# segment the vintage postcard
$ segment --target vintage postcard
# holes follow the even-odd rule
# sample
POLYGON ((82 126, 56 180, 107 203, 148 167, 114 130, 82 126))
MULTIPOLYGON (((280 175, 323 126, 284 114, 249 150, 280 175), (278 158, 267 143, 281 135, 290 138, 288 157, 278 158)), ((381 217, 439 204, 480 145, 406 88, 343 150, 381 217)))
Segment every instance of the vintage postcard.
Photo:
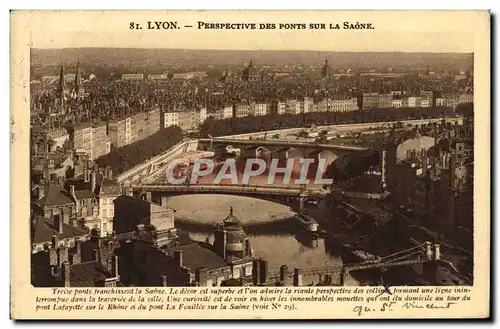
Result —
POLYGON ((12 166, 11 317, 15 319, 309 319, 486 318, 490 316, 490 13, 486 11, 12 11, 11 16, 11 160, 12 166))

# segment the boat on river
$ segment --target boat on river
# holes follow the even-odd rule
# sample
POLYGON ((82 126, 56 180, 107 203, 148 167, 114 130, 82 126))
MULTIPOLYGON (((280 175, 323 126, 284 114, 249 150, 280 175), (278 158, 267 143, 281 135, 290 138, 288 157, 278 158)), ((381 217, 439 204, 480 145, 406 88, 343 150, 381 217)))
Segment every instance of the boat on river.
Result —
POLYGON ((319 223, 310 216, 306 214, 302 213, 295 215, 295 218, 303 229, 307 232, 311 233, 316 234, 318 233, 319 223))

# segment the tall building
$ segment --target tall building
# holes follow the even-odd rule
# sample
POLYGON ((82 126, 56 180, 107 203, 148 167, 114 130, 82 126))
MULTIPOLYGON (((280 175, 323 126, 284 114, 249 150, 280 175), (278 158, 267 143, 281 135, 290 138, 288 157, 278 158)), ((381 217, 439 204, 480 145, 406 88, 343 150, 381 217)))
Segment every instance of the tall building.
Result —
POLYGON ((325 60, 324 65, 322 68, 321 72, 321 76, 324 78, 329 77, 331 72, 330 65, 329 67, 328 60, 325 60))
POLYGON ((331 111, 336 112, 345 112, 354 111, 358 110, 357 102, 357 98, 351 98, 349 99, 338 99, 330 100, 329 105, 331 111))
POLYGON ((300 114, 301 109, 301 105, 299 101, 295 100, 288 100, 284 103, 286 104, 285 113, 290 114, 300 114))
POLYGON ((147 134, 148 136, 152 135, 160 130, 160 120, 161 122, 160 113, 160 109, 155 109, 157 110, 152 110, 148 112, 147 113, 147 134))
POLYGON ((362 109, 364 110, 374 108, 378 108, 379 106, 379 94, 377 93, 364 93, 362 96, 362 109))
POLYGON ((256 103, 251 105, 253 105, 253 115, 258 116, 262 116, 267 114, 267 104, 265 103, 256 103))
POLYGON ((261 78, 261 77, 257 70, 254 66, 252 61, 251 60, 249 64, 242 72, 242 73, 241 77, 243 81, 252 83, 253 82, 258 82, 261 78))
POLYGON ((162 112, 163 123, 162 126, 163 128, 167 128, 167 127, 179 125, 179 112, 162 112))
POLYGON ((243 117, 247 117, 251 112, 250 111, 250 104, 244 103, 239 103, 234 106, 234 115, 232 116, 239 118, 243 117))

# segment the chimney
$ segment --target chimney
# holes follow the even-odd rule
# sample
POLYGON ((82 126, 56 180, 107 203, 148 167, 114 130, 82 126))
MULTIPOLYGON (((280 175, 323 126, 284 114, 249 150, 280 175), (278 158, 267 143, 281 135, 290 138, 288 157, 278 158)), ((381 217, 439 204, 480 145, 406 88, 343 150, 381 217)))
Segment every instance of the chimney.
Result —
POLYGON ((207 268, 196 268, 195 271, 195 281, 199 283, 197 284, 200 286, 206 286, 207 284, 207 275, 208 277, 207 268))
POLYGON ((164 274, 161 276, 162 280, 162 285, 163 287, 167 287, 167 276, 168 275, 164 274))
POLYGON ((62 216, 55 214, 54 216, 53 214, 54 228, 57 232, 57 233, 62 234, 63 232, 63 223, 62 216))
POLYGON ((93 171, 90 175, 90 184, 91 192, 94 193, 96 186, 96 173, 94 172, 93 171))
POLYGON ((68 262, 64 262, 63 265, 62 278, 64 282, 64 287, 70 287, 71 278, 70 275, 70 266, 68 262))
MULTIPOLYGON (((59 266, 58 263, 58 249, 54 247, 49 249, 49 265, 54 269, 55 269, 59 266)), ((52 274, 55 275, 55 274, 56 273, 52 274)))
POLYGON ((102 240, 100 234, 100 230, 96 228, 95 228, 91 230, 91 241, 92 241, 100 248, 102 245, 102 240))
POLYGON ((183 251, 181 250, 176 250, 175 249, 173 259, 174 257, 174 263, 178 266, 182 268, 183 266, 183 251))
POLYGON ((425 156, 422 161, 423 162, 422 165, 422 174, 425 178, 427 176, 429 164, 429 158, 426 156, 425 156))
POLYGON ((119 275, 119 262, 118 256, 114 255, 112 257, 112 272, 115 277, 118 277, 119 275))
POLYGON ((70 194, 75 200, 76 201, 75 191, 75 187, 74 185, 70 185, 70 194))
POLYGON ((254 285, 258 285, 262 283, 261 276, 262 271, 261 268, 261 259, 257 259, 253 261, 252 273, 253 281, 254 285))
POLYGON ((64 262, 68 262, 69 255, 68 250, 68 248, 64 246, 60 246, 58 250, 58 254, 59 264, 63 264, 64 262))
POLYGON ((76 251, 74 255, 73 253, 72 259, 72 263, 73 265, 82 263, 81 262, 81 243, 83 243, 79 240, 76 240, 75 243, 76 251))
POLYGON ((57 248, 58 246, 59 240, 57 235, 54 231, 54 234, 52 236, 52 248, 57 248))
MULTIPOLYGON (((261 260, 260 267, 260 280, 262 284, 266 283, 268 279, 268 262, 265 260, 261 260)), ((246 276, 246 273, 245 274, 246 276)))
POLYGON ((99 253, 98 249, 93 249, 93 259, 94 261, 98 261, 99 259, 99 253))

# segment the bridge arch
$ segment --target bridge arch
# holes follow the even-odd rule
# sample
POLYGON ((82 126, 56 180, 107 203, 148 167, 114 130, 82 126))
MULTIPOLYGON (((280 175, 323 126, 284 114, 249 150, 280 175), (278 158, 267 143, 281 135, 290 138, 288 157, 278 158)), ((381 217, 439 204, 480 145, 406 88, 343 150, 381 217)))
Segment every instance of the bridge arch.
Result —
POLYGON ((284 148, 278 149, 275 153, 275 157, 277 157, 283 159, 291 159, 302 158, 303 156, 302 152, 297 149, 298 148, 290 147, 286 147, 284 148))
POLYGON ((329 150, 316 150, 311 152, 308 156, 310 158, 314 159, 318 161, 320 159, 324 159, 326 160, 325 167, 327 167, 337 160, 339 156, 329 150))
MULTIPOLYGON (((201 191, 181 191, 159 192, 153 192, 152 196, 152 200, 158 202, 156 203, 161 203, 161 199, 164 197, 169 197, 189 195, 212 195, 235 196, 244 197, 258 200, 262 200, 272 202, 286 206, 290 207, 290 209, 299 208, 300 204, 297 196, 289 195, 276 195, 256 194, 240 193, 236 193, 229 191, 201 191)), ((136 191, 133 195, 141 199, 146 199, 148 192, 142 191, 136 191)))
POLYGON ((261 146, 260 146, 256 148, 255 152, 255 156, 258 158, 271 158, 272 153, 268 148, 261 146))

